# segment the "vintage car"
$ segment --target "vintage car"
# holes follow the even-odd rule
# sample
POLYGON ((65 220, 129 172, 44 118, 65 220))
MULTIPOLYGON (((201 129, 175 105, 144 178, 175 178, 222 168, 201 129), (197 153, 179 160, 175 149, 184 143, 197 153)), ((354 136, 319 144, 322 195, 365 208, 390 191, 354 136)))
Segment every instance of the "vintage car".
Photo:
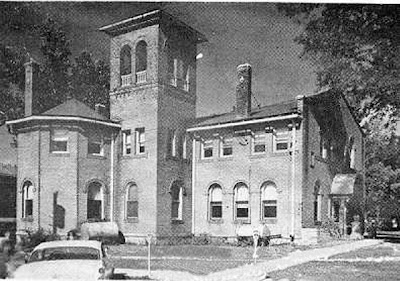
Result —
POLYGON ((105 279, 111 279, 113 275, 114 269, 111 265, 108 257, 106 249, 101 242, 97 241, 81 240, 68 240, 64 241, 54 241, 42 243, 35 248, 26 260, 26 264, 19 267, 14 273, 12 277, 16 279, 82 279, 86 280, 105 279))

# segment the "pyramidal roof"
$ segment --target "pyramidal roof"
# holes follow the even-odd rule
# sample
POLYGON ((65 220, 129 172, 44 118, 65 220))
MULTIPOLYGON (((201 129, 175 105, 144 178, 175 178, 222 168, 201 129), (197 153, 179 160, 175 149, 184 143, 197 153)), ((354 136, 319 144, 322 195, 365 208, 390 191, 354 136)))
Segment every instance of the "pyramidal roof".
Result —
POLYGON ((110 121, 108 118, 98 113, 94 110, 85 104, 73 98, 72 98, 59 105, 39 115, 50 116, 69 116, 80 117, 99 120, 106 121, 110 121))

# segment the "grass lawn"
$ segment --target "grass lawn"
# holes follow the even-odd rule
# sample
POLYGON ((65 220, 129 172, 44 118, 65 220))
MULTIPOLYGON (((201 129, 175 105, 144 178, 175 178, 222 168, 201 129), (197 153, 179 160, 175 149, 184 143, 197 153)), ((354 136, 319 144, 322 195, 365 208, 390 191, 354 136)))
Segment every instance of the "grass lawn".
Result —
POLYGON ((274 280, 279 280, 285 278, 292 280, 298 279, 307 280, 322 280, 331 281, 342 280, 351 281, 360 280, 365 281, 388 280, 399 280, 399 271, 397 262, 386 262, 382 263, 370 262, 349 262, 341 261, 333 262, 319 261, 317 262, 311 262, 280 271, 272 272, 268 275, 274 280))
MULTIPOLYGON (((253 263, 254 248, 251 246, 243 247, 223 245, 180 245, 170 246, 152 245, 151 250, 151 267, 155 270, 170 270, 185 271, 196 274, 206 274, 240 266, 243 265, 253 263)), ((122 245, 109 246, 109 253, 113 260, 114 266, 120 268, 143 269, 147 269, 147 246, 139 245, 124 244, 122 245)), ((263 261, 280 258, 298 249, 303 250, 331 245, 332 242, 309 246, 303 246, 290 244, 290 243, 257 248, 258 261, 263 261)), ((333 244, 344 243, 345 241, 335 242, 333 244)))

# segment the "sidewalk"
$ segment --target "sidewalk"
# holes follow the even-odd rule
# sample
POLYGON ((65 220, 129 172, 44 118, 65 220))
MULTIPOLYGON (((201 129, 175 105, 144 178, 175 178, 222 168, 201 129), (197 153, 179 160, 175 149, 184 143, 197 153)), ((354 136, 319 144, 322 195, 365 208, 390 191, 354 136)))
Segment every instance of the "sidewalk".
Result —
MULTIPOLYGON (((282 270, 289 267, 316 260, 322 259, 326 259, 334 255, 352 251, 365 247, 374 246, 384 242, 380 240, 361 240, 325 248, 320 248, 303 251, 298 251, 290 253, 288 256, 282 258, 261 262, 254 265, 247 265, 238 267, 233 269, 229 269, 203 276, 199 276, 184 272, 160 270, 151 272, 151 278, 155 280, 170 281, 176 280, 213 281, 243 281, 241 280, 252 281, 267 280, 268 273, 277 270, 282 270)), ((140 270, 124 269, 116 269, 116 273, 123 273, 134 278, 147 276, 147 270, 140 270)))

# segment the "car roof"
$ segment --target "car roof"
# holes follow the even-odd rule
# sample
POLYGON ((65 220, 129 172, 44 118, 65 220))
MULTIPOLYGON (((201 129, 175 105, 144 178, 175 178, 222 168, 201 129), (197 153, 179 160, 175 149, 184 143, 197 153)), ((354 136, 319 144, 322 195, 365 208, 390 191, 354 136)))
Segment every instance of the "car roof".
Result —
POLYGON ((38 250, 42 249, 60 247, 86 247, 95 248, 99 250, 101 250, 101 242, 97 241, 89 240, 56 240, 58 241, 54 241, 44 242, 35 247, 34 250, 38 250))

